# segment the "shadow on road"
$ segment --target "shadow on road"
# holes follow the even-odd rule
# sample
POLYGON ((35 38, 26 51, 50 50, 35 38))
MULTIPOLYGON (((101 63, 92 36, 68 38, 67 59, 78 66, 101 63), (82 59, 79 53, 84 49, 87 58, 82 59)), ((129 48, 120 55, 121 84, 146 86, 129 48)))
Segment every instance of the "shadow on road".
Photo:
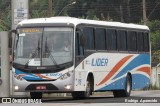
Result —
POLYGON ((115 98, 113 97, 91 97, 84 99, 74 99, 71 97, 64 97, 60 98, 46 98, 42 99, 42 102, 47 103, 101 103, 114 102, 115 100, 115 98))
POLYGON ((85 99, 76 99, 76 100, 71 97, 67 97, 55 98, 45 98, 41 101, 44 103, 141 103, 141 101, 146 101, 146 99, 149 103, 153 103, 153 99, 154 99, 158 102, 155 103, 159 103, 160 101, 160 97, 153 97, 155 98, 151 97, 139 97, 135 96, 127 97, 114 98, 113 96, 111 97, 92 97, 85 99))

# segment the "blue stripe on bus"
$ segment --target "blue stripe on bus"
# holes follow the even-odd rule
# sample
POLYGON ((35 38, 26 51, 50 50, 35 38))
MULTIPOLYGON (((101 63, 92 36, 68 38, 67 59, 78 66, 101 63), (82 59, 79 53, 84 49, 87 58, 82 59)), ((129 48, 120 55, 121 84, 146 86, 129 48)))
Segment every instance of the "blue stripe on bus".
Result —
MULTIPOLYGON (((133 81, 132 79, 132 89, 143 89, 143 88, 148 86, 150 83, 150 79, 144 76, 145 75, 137 74, 133 74, 132 77, 133 81)), ((112 83, 101 88, 96 90, 96 91, 107 90, 124 90, 125 89, 125 85, 126 77, 124 77, 112 83)))
POLYGON ((17 74, 26 74, 26 73, 16 69, 15 72, 17 74))
POLYGON ((45 80, 33 74, 29 74, 16 69, 15 72, 18 76, 20 74, 24 74, 26 75, 22 76, 23 79, 28 80, 45 80))
POLYGON ((132 89, 143 89, 145 87, 149 86, 150 82, 150 79, 141 74, 133 74, 132 77, 132 89))
POLYGON ((124 82, 126 78, 124 77, 108 85, 106 85, 106 86, 101 88, 95 91, 108 90, 118 90, 122 89, 120 90, 125 89, 125 87, 124 82), (123 82, 123 86, 122 84, 123 82))

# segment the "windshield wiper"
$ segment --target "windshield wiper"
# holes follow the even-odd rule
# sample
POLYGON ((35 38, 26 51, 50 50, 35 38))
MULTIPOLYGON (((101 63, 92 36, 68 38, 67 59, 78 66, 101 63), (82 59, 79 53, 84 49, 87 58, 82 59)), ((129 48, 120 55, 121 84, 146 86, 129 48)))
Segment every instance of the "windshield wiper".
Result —
POLYGON ((48 47, 47 44, 47 38, 46 36, 45 49, 45 53, 48 52, 49 56, 54 64, 56 65, 54 66, 58 66, 58 65, 53 56, 51 53, 51 52, 48 47))
POLYGON ((38 54, 39 58, 40 56, 40 38, 38 41, 38 45, 34 52, 32 54, 31 58, 26 62, 25 67, 26 69, 28 66, 28 65, 33 58, 35 58, 36 54, 38 54), (38 52, 39 53, 37 53, 37 52, 38 52))

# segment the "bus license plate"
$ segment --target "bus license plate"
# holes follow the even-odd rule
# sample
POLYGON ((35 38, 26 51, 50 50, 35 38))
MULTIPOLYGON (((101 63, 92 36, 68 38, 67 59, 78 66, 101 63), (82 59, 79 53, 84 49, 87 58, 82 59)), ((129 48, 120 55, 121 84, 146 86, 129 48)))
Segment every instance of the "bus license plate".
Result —
POLYGON ((36 86, 36 90, 46 90, 46 86, 42 85, 38 85, 40 86, 36 86))

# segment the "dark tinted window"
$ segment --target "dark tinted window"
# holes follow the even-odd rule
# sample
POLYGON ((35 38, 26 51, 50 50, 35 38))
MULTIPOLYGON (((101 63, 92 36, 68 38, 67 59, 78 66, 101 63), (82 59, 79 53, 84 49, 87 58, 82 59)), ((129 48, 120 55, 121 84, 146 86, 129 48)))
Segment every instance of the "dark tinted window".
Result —
POLYGON ((149 52, 149 34, 148 33, 144 33, 144 46, 145 52, 149 52))
POLYGON ((99 50, 105 50, 105 29, 97 28, 95 31, 95 39, 96 43, 95 41, 96 45, 96 49, 99 50))
POLYGON ((89 27, 85 27, 83 30, 83 34, 84 34, 86 40, 85 49, 92 50, 94 49, 94 29, 89 27))
POLYGON ((80 34, 77 30, 76 37, 76 41, 75 39, 76 43, 75 41, 76 46, 75 50, 76 48, 76 56, 83 56, 84 54, 84 50, 82 46, 81 47, 80 38, 81 32, 80 34))
POLYGON ((137 51, 137 45, 136 32, 132 31, 129 31, 128 34, 128 47, 129 51, 137 51))
POLYGON ((143 33, 142 32, 138 32, 137 39, 137 49, 139 52, 143 52, 144 50, 144 40, 143 33))
POLYGON ((118 43, 118 50, 122 51, 126 51, 127 49, 127 44, 126 31, 122 30, 119 30, 117 35, 118 43))
POLYGON ((116 30, 112 29, 107 29, 106 32, 107 45, 107 49, 110 50, 117 50, 117 43, 116 30))

